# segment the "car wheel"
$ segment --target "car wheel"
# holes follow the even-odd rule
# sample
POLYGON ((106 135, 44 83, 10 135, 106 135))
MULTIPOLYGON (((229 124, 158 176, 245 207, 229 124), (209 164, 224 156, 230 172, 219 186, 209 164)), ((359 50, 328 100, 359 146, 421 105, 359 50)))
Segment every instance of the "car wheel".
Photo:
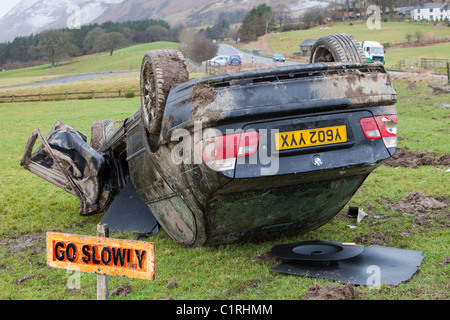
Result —
POLYGON ((159 135, 166 101, 171 88, 175 85, 189 80, 189 75, 184 57, 181 52, 174 50, 151 50, 145 54, 141 65, 140 82, 141 104, 144 119, 147 129, 150 134, 159 135))
POLYGON ((337 34, 329 35, 319 38, 314 45, 311 51, 310 63, 331 62, 351 62, 364 63, 366 60, 363 50, 354 37, 348 34, 343 33, 341 34, 337 34))
POLYGON ((115 130, 114 120, 97 120, 93 122, 91 129, 91 147, 95 150, 100 153, 104 148, 107 142, 112 136, 115 130))

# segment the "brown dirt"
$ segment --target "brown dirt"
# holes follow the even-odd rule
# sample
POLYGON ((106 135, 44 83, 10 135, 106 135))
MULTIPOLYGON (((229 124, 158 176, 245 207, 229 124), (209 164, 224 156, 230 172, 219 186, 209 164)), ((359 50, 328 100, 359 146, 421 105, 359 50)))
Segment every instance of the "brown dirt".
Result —
MULTIPOLYGON (((435 106, 439 108, 450 108, 450 103, 434 103, 434 107, 435 106)), ((450 116, 444 116, 441 118, 449 118, 450 116)))
POLYGON ((448 154, 438 157, 435 153, 427 151, 420 150, 412 151, 406 148, 398 148, 395 154, 388 160, 384 164, 388 166, 395 167, 417 168, 423 165, 448 166, 450 166, 450 154, 448 154))
POLYGON ((121 285, 118 287, 112 290, 111 291, 111 295, 114 296, 118 296, 123 297, 127 295, 132 292, 132 290, 130 286, 126 284, 125 285, 121 285))
POLYGON ((39 253, 40 253, 46 250, 45 245, 45 241, 46 233, 29 233, 31 234, 26 234, 15 236, 10 237, 5 239, 6 238, 0 238, 0 245, 10 251, 19 251, 27 249, 31 249, 39 253))
POLYGON ((165 288, 168 289, 170 289, 178 286, 178 282, 171 280, 169 281, 168 282, 165 288))
POLYGON ((429 84, 428 84, 431 89, 433 94, 439 94, 443 93, 446 94, 450 93, 450 84, 443 84, 435 83, 431 83, 429 84))
POLYGON ((441 266, 444 266, 450 263, 450 256, 445 256, 447 257, 444 257, 442 261, 440 261, 442 262, 438 264, 441 266))
POLYGON ((258 258, 256 262, 259 264, 270 263, 276 263, 281 261, 281 259, 280 259, 273 254, 272 253, 271 251, 265 251, 265 252, 261 254, 258 258))
POLYGON ((34 276, 32 275, 26 275, 20 279, 16 280, 14 283, 18 285, 21 284, 26 281, 34 278, 34 276))
POLYGON ((398 201, 393 204, 387 205, 388 208, 399 211, 409 214, 413 215, 417 215, 423 213, 427 213, 431 210, 437 210, 447 208, 448 204, 442 201, 430 196, 428 196, 420 192, 413 192, 403 199, 398 201))
POLYGON ((369 234, 361 235, 360 235, 354 238, 354 242, 357 243, 366 243, 372 245, 386 246, 388 243, 390 239, 390 237, 381 232, 377 231, 369 234))
POLYGON ((204 107, 213 101, 214 101, 215 89, 215 88, 211 86, 199 85, 195 85, 193 88, 191 96, 191 103, 192 101, 194 107, 192 113, 195 114, 201 111, 200 109, 204 107))
POLYGON ((351 300, 355 298, 356 294, 353 286, 349 284, 345 285, 332 284, 328 284, 321 286, 316 284, 310 287, 306 292, 305 296, 301 297, 300 300, 351 300))
POLYGON ((431 83, 435 81, 435 77, 432 72, 421 68, 416 66, 414 66, 414 72, 406 72, 399 74, 392 75, 391 77, 393 80, 397 80, 404 81, 408 82, 408 89, 410 90, 414 90, 411 88, 415 87, 415 83, 419 82, 429 84, 427 83, 431 83))
POLYGON ((185 82, 189 80, 189 75, 186 68, 185 64, 181 61, 179 56, 177 55, 175 51, 167 50, 156 50, 154 54, 159 65, 163 69, 164 79, 162 88, 165 95, 167 96, 171 89, 173 85, 185 82))

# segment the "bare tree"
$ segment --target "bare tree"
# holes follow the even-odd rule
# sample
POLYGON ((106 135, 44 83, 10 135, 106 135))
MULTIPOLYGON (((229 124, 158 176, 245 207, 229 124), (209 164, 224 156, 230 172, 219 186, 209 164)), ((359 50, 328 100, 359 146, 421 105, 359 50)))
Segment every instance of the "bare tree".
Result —
POLYGON ((289 11, 286 5, 284 4, 280 4, 275 7, 274 12, 274 13, 275 18, 278 22, 281 29, 283 22, 287 19, 289 15, 289 11))
POLYGON ((128 41, 122 33, 118 32, 110 32, 101 35, 98 37, 95 45, 93 50, 97 52, 105 51, 109 51, 110 52, 110 56, 112 56, 115 50, 128 44, 128 41))
POLYGON ((268 27, 274 23, 274 12, 269 8, 269 9, 262 12, 262 17, 265 25, 265 33, 263 34, 267 34, 269 29, 270 28, 268 27))
POLYGON ((38 45, 39 49, 43 56, 48 58, 51 62, 53 68, 57 61, 63 54, 67 52, 68 47, 70 38, 70 33, 57 30, 47 30, 49 31, 44 31, 39 34, 39 41, 38 45))
POLYGON ((180 44, 179 49, 183 54, 187 58, 188 58, 197 63, 201 63, 202 61, 209 60, 217 54, 218 47, 211 39, 207 39, 191 30, 184 29, 180 35, 180 44))
POLYGON ((327 18, 328 14, 328 9, 319 6, 315 6, 308 9, 304 12, 302 16, 302 20, 305 25, 305 26, 310 27, 314 25, 318 25, 322 24, 324 19, 327 18))

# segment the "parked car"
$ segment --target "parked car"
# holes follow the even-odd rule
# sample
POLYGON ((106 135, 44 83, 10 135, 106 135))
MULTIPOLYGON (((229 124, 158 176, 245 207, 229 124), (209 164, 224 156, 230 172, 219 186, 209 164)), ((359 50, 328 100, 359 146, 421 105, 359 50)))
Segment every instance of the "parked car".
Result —
POLYGON ((273 57, 273 62, 285 62, 285 58, 283 54, 274 54, 273 57))
POLYGON ((230 65, 240 65, 242 64, 241 57, 238 55, 231 55, 228 60, 227 64, 230 65))
MULTIPOLYGON (((45 139, 37 128, 27 143, 21 165, 32 172, 62 188, 80 199, 80 214, 88 215, 110 211, 112 201, 140 201, 149 208, 158 222, 172 239, 189 246, 215 245, 241 241, 265 240, 271 237, 296 233, 317 228, 331 220, 348 202, 373 170, 394 154, 397 144, 396 92, 382 63, 367 63, 362 48, 348 35, 340 35, 322 44, 318 58, 326 58, 330 63, 300 64, 238 72, 190 80, 182 54, 174 50, 156 50, 145 53, 141 69, 141 104, 135 114, 128 118, 116 129, 112 120, 100 120, 93 123, 90 145, 85 135, 58 121, 45 139), (138 196, 121 196, 127 187, 133 187, 138 196), (32 153, 37 138, 44 142, 32 153)), ((133 206, 125 204, 120 214, 127 215, 133 206)))
POLYGON ((228 58, 229 58, 228 56, 220 55, 218 56, 217 56, 208 61, 209 64, 214 66, 215 65, 223 66, 227 65, 228 58))

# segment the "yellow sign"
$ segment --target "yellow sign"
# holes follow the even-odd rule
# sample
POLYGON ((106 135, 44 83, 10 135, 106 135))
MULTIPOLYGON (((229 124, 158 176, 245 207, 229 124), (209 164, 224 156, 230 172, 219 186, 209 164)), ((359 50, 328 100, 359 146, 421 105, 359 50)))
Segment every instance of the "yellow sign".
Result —
POLYGON ((120 275, 135 278, 154 280, 155 266, 155 244, 147 242, 110 238, 47 232, 46 242, 47 250, 47 264, 51 267, 95 273, 99 274, 120 275))

